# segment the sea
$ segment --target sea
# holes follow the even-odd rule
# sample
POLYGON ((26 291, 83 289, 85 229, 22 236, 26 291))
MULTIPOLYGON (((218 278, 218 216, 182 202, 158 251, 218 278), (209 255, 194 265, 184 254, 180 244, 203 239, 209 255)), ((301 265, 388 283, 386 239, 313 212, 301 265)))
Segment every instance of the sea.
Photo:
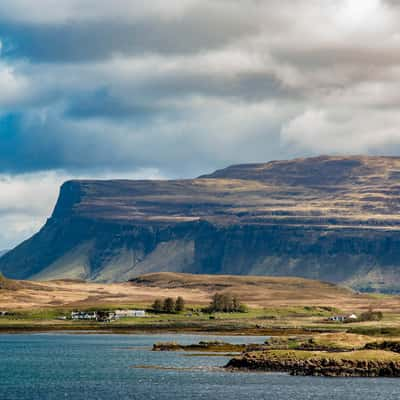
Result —
POLYGON ((202 340, 221 340, 233 343, 262 343, 266 337, 223 336, 169 334, 157 335, 77 334, 48 333, 44 334, 0 334, 0 400, 123 400, 127 399, 150 400, 233 400, 254 399, 283 400, 328 399, 353 400, 400 399, 400 379, 292 377, 285 374, 254 372, 227 372, 222 368, 230 358, 225 356, 208 356, 183 352, 152 352, 151 348, 154 342, 173 341, 184 344, 196 343, 202 340))

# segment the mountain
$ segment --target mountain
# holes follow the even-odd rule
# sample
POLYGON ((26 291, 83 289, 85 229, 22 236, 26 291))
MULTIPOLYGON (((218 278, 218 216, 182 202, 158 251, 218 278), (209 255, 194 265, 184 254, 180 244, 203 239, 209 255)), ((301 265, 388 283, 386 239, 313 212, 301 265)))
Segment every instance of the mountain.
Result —
POLYGON ((7 253, 9 251, 7 250, 0 250, 0 257, 1 257, 7 253))
POLYGON ((39 232, 0 259, 0 271, 10 278, 29 279, 77 278, 98 281, 125 281, 145 273, 164 271, 213 274, 295 276, 345 284, 360 290, 400 291, 400 158, 359 156, 339 157, 317 157, 257 164, 235 165, 192 180, 148 181, 111 180, 107 181, 70 181, 63 184, 53 214, 39 232))

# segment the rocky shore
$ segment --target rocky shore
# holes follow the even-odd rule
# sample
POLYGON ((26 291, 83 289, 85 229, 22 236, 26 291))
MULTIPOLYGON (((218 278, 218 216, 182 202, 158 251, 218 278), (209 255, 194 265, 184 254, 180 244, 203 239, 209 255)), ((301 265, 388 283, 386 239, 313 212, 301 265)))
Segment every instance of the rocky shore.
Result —
POLYGON ((400 358, 398 354, 385 351, 377 351, 373 352, 359 351, 344 353, 305 352, 297 351, 288 352, 280 351, 264 351, 262 352, 251 352, 245 353, 230 360, 226 367, 227 369, 236 370, 261 371, 270 372, 285 372, 292 375, 305 376, 351 377, 400 377, 400 358))
POLYGON ((194 351, 217 352, 242 352, 246 350, 248 346, 244 344, 233 344, 224 342, 216 341, 202 341, 197 344, 183 345, 173 342, 161 342, 153 344, 153 351, 194 351))
POLYGON ((153 345, 153 351, 196 351, 214 353, 229 353, 233 357, 224 368, 231 371, 247 371, 280 372, 298 376, 353 377, 400 377, 400 341, 392 340, 376 341, 372 342, 370 337, 345 333, 325 333, 312 336, 306 336, 268 337, 263 344, 233 344, 220 341, 202 341, 196 344, 183 345, 175 342, 160 342, 153 345))

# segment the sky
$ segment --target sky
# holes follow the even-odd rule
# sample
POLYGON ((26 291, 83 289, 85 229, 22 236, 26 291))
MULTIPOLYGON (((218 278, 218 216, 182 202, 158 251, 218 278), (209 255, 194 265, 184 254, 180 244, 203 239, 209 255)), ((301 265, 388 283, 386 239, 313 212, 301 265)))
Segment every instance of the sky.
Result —
POLYGON ((193 177, 234 163, 257 162, 323 154, 373 154, 400 155, 400 2, 395 0, 23 0, 0 0, 0 249, 11 248, 39 229, 53 209, 61 182, 76 178, 166 178, 193 177))

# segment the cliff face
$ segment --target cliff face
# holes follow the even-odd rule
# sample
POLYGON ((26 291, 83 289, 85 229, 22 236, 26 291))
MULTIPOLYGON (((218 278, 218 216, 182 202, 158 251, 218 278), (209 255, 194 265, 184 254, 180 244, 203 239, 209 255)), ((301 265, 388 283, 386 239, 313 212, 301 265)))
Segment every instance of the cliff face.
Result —
POLYGON ((234 166, 193 180, 157 181, 72 181, 64 184, 52 216, 38 233, 0 259, 0 270, 7 276, 20 279, 50 279, 63 277, 107 281, 124 281, 146 272, 165 271, 217 274, 291 275, 350 284, 354 287, 369 290, 400 291, 400 216, 400 158, 370 157, 319 157, 309 159, 234 166))

